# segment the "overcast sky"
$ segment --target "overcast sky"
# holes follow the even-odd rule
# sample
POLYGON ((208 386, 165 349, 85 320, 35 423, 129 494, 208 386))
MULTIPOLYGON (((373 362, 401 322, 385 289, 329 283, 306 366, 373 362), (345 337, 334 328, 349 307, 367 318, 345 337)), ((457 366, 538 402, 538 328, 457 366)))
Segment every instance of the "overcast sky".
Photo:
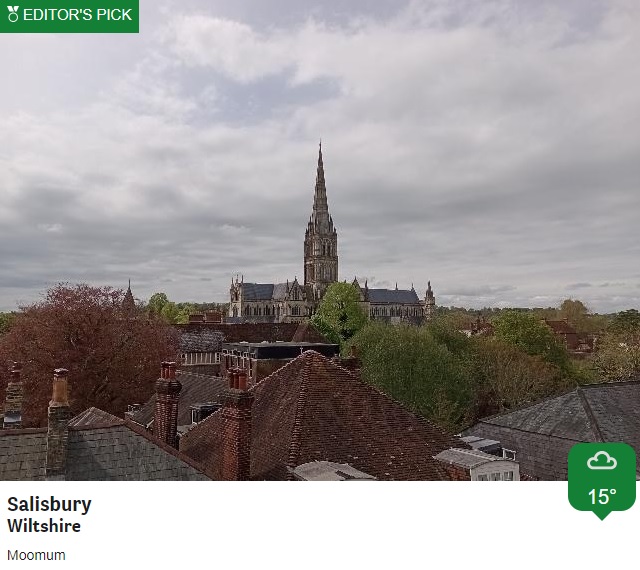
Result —
POLYGON ((465 306, 553 306, 566 297, 579 298, 597 312, 640 307, 640 2, 629 1, 566 0, 562 2, 342 0, 309 3, 298 0, 168 1, 142 0, 140 35, 6 35, 0 38, 0 198, 0 311, 35 301, 51 285, 63 281, 125 287, 130 278, 135 296, 143 299, 160 290, 176 301, 227 301, 232 274, 242 273, 246 282, 276 282, 303 276, 303 238, 312 203, 318 141, 322 137, 330 212, 337 227, 341 279, 368 278, 369 286, 409 288, 413 282, 421 297, 430 279, 439 304, 465 306))

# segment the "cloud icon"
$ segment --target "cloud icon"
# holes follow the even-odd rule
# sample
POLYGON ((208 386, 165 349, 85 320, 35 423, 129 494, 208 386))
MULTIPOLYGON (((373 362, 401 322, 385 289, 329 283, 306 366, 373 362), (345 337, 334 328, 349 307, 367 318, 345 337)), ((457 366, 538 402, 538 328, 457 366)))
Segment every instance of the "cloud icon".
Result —
POLYGON ((616 468, 617 462, 615 458, 611 456, 605 451, 599 451, 592 457, 587 461, 587 465, 589 469, 594 470, 612 470, 616 468))

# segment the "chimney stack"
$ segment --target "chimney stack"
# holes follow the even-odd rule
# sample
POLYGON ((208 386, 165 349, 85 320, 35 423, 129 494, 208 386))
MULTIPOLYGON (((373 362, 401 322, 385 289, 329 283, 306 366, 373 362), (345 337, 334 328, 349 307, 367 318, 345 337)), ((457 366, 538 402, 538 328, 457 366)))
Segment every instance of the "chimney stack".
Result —
POLYGON ((45 475, 47 480, 65 480, 68 437, 68 424, 71 417, 71 413, 68 398, 68 371, 64 369, 55 369, 54 374, 52 399, 49 403, 48 415, 47 450, 45 475))
POLYGON ((23 392, 23 387, 21 379, 21 374, 22 366, 19 362, 14 362, 11 368, 10 374, 11 378, 6 388, 6 393, 4 410, 3 429, 18 429, 22 427, 22 414, 23 392))
POLYGON ((162 362, 161 369, 161 376, 156 383, 156 399, 153 431, 160 440, 175 448, 178 448, 177 431, 177 423, 179 395, 182 387, 181 383, 176 379, 176 362, 162 362))
POLYGON ((246 480, 250 479, 251 421, 251 410, 254 399, 254 395, 248 391, 247 374, 245 370, 239 369, 230 369, 228 372, 229 388, 225 396, 222 412, 222 431, 223 453, 222 480, 246 480))

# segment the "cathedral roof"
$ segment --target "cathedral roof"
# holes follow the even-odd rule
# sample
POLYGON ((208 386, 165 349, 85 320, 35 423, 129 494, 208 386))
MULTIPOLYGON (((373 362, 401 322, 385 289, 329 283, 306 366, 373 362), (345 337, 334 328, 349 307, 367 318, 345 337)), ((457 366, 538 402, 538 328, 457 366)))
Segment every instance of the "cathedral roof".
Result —
POLYGON ((368 299, 370 303, 379 304, 418 304, 420 301, 415 290, 382 289, 368 289, 368 299))
POLYGON ((290 291, 296 280, 290 282, 271 284, 247 283, 241 283, 243 295, 245 301, 278 300, 286 300, 290 291))

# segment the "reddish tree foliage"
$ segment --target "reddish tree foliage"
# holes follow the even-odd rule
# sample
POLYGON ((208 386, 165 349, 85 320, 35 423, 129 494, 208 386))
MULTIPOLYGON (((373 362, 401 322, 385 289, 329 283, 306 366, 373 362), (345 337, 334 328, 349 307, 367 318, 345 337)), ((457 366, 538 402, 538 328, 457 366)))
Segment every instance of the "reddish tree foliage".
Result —
POLYGON ((59 284, 48 291, 43 301, 20 309, 9 330, 0 339, 0 361, 2 365, 2 393, 7 381, 6 362, 19 360, 24 366, 22 375, 24 387, 23 422, 24 427, 45 426, 47 421, 47 405, 51 397, 52 377, 54 368, 68 368, 70 375, 70 401, 73 413, 78 413, 94 405, 121 418, 128 404, 145 402, 152 394, 161 361, 177 357, 177 338, 171 328, 159 319, 145 314, 137 308, 123 305, 125 291, 104 287, 94 287, 84 284, 75 285, 59 284))

